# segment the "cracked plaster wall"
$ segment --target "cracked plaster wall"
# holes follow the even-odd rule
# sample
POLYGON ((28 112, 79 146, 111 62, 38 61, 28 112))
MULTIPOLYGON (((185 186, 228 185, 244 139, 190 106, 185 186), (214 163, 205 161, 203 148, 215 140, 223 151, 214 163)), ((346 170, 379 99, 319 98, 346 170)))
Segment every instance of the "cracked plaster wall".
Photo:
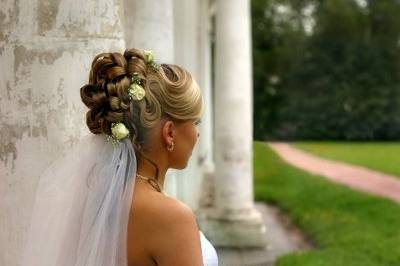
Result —
POLYGON ((86 108, 80 100, 79 90, 87 81, 91 61, 95 54, 105 50, 121 51, 124 47, 123 36, 120 15, 122 10, 120 0, 79 1, 75 0, 2 0, 0 12, 0 196, 0 228, 7 228, 0 231, 0 265, 18 265, 25 234, 28 228, 31 209, 33 205, 35 190, 40 172, 50 163, 53 158, 63 153, 66 148, 75 144, 80 137, 88 132, 85 122, 86 108))

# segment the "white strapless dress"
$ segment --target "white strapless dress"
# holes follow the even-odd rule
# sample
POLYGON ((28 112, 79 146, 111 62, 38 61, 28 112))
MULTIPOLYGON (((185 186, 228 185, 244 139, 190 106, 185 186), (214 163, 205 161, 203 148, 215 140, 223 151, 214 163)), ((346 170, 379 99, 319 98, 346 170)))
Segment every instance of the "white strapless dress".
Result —
POLYGON ((217 253, 214 247, 213 246, 205 236, 202 231, 198 231, 200 232, 201 248, 202 250, 203 262, 204 266, 218 266, 218 258, 217 253))

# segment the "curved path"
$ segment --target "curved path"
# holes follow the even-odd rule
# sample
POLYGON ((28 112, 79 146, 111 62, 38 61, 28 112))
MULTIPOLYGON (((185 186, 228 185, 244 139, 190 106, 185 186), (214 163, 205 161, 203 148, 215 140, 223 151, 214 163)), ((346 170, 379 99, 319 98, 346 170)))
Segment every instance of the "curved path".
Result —
POLYGON ((298 168, 314 174, 323 176, 335 182, 346 185, 354 189, 391 199, 399 203, 400 203, 400 178, 379 172, 368 169, 364 167, 352 165, 346 163, 329 160, 311 154, 296 148, 287 143, 277 142, 268 142, 268 145, 286 162, 298 168))

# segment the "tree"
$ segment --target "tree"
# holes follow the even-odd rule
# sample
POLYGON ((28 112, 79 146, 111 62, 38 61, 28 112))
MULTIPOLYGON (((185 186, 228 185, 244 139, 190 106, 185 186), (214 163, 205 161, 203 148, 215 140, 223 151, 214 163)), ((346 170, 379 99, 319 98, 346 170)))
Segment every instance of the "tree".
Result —
MULTIPOLYGON (((254 117, 256 138, 305 139, 394 139, 400 137, 400 89, 400 51, 399 47, 400 31, 400 4, 394 1, 369 1, 367 6, 363 7, 350 0, 292 1, 256 1, 259 5, 252 6, 259 9, 263 3, 265 10, 272 10, 283 3, 295 11, 284 20, 268 17, 269 24, 262 34, 269 34, 269 38, 256 36, 260 31, 254 29, 257 24, 253 24, 255 77, 256 109, 254 117), (308 34, 298 26, 304 18, 301 10, 311 4, 315 7, 313 16, 315 24, 312 34, 308 34), (280 83, 274 86, 275 95, 268 95, 268 89, 271 85, 268 79, 272 73, 280 78, 280 83), (282 25, 277 32, 277 21, 282 25), (271 38, 280 40, 272 43, 271 38)), ((261 14, 253 13, 255 23, 260 21, 261 14)))

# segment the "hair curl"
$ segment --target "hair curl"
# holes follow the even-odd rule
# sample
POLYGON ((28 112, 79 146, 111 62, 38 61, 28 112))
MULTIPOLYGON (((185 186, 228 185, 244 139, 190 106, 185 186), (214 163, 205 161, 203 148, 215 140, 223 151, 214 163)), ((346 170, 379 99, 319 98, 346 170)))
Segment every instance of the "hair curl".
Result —
POLYGON ((182 122, 191 119, 198 119, 201 115, 203 108, 203 99, 199 88, 196 82, 187 71, 176 65, 163 63, 159 69, 145 64, 143 50, 133 48, 125 51, 123 55, 119 53, 102 53, 97 55, 92 62, 89 77, 89 82, 80 89, 81 100, 90 109, 86 114, 86 122, 90 131, 95 134, 103 134, 111 135, 111 123, 122 122, 127 126, 135 149, 140 149, 147 141, 148 132, 164 117, 177 122, 182 122), (143 81, 143 87, 146 93, 145 98, 139 101, 130 100, 127 90, 131 83, 131 78, 136 72, 143 81))

